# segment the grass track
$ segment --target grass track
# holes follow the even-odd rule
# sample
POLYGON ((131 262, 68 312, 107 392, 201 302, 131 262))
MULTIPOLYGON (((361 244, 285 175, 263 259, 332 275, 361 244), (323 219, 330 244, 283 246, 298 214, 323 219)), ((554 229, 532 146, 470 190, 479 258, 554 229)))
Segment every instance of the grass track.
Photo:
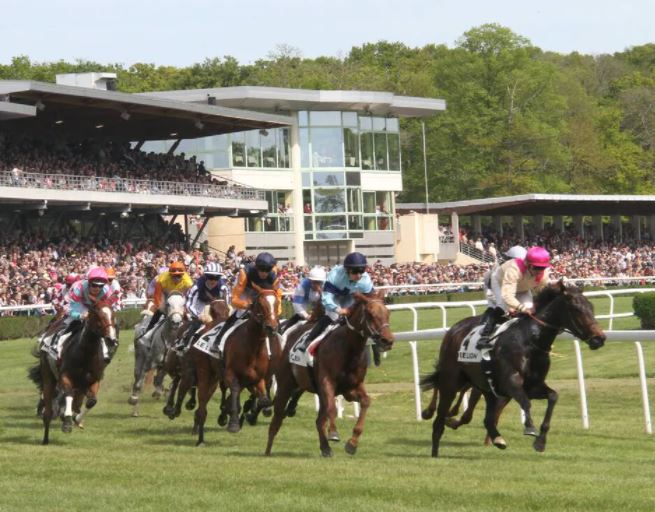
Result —
MULTIPOLYGON (((302 398, 297 417, 286 420, 277 438, 271 459, 261 456, 266 442, 268 419, 233 436, 216 426, 217 404, 212 401, 205 447, 196 449, 190 431, 192 417, 189 411, 173 422, 161 414, 162 403, 145 396, 139 418, 132 418, 127 404, 132 368, 129 333, 124 334, 118 355, 108 369, 97 408, 87 417, 87 429, 65 436, 55 422, 49 447, 41 447, 42 423, 34 415, 36 393, 26 377, 26 368, 33 363, 30 340, 0 342, 0 511, 51 510, 200 510, 257 511, 322 510, 401 511, 430 510, 536 510, 643 511, 655 509, 654 469, 655 443, 644 431, 634 344, 612 342, 598 352, 584 351, 591 429, 585 432, 581 427, 572 343, 557 341, 549 383, 560 392, 546 453, 537 455, 521 432, 518 407, 511 405, 503 418, 500 427, 510 447, 504 452, 482 446, 481 410, 468 428, 444 433, 439 460, 430 459, 430 423, 415 421, 410 352, 406 343, 398 343, 380 368, 370 370, 368 388, 374 398, 358 454, 350 458, 338 444, 333 459, 320 458, 314 423, 313 398, 302 398)), ((418 346, 422 371, 430 370, 439 342, 420 342, 418 346)), ((655 367, 655 344, 644 344, 651 392, 655 367)), ((409 316, 394 312, 394 329, 409 330, 409 316)), ((343 439, 353 425, 352 417, 337 422, 343 439)), ((541 420, 545 404, 534 402, 535 418, 541 420)), ((635 319, 626 319, 614 328, 635 328, 635 319)))

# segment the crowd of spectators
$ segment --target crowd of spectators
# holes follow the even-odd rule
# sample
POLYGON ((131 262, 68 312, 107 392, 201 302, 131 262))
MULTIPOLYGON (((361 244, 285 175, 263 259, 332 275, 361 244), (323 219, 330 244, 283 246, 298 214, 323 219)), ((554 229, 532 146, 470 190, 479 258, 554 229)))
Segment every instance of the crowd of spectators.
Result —
MULTIPOLYGON (((199 277, 206 261, 220 261, 224 266, 227 278, 233 282, 241 265, 249 262, 255 255, 247 255, 233 246, 225 253, 203 252, 199 249, 188 251, 182 250, 182 244, 166 244, 159 242, 122 242, 106 239, 79 239, 73 232, 56 240, 50 239, 44 235, 20 234, 0 245, 0 306, 46 304, 50 302, 56 282, 63 282, 66 275, 72 272, 83 274, 93 265, 113 267, 124 290, 124 299, 143 299, 149 281, 159 269, 174 260, 184 261, 192 277, 199 277)), ((617 277, 632 280, 654 275, 653 242, 647 241, 630 243, 586 242, 560 233, 558 246, 551 238, 548 242, 543 239, 527 240, 526 245, 533 243, 543 244, 551 250, 555 275, 571 278, 617 277)), ((375 285, 401 287, 395 292, 403 294, 426 293, 429 289, 410 285, 452 285, 446 291, 465 289, 465 283, 479 283, 492 262, 464 265, 433 263, 411 263, 384 265, 379 262, 371 262, 369 271, 375 285)), ((309 269, 288 264, 280 266, 279 271, 282 287, 291 292, 309 269)), ((510 239, 499 242, 499 254, 515 241, 510 239)), ((5 310, 3 314, 16 314, 5 310)), ((486 239, 487 248, 491 242, 486 239)))

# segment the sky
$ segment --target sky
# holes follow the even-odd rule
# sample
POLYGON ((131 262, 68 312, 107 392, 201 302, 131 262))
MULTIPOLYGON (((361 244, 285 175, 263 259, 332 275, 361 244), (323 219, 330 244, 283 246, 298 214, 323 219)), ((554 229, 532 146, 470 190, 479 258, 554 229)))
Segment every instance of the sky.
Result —
POLYGON ((574 51, 587 54, 615 53, 630 47, 655 41, 655 0, 359 0, 90 0, 0 0, 0 64, 8 64, 13 56, 26 55, 36 62, 87 60, 128 65, 140 62, 162 65, 185 66, 214 57, 234 56, 243 65, 266 57, 282 44, 294 47, 306 58, 347 55, 352 47, 384 40, 419 47, 429 44, 445 44, 450 47, 468 30, 486 23, 498 23, 525 37, 544 50, 566 53, 574 51))

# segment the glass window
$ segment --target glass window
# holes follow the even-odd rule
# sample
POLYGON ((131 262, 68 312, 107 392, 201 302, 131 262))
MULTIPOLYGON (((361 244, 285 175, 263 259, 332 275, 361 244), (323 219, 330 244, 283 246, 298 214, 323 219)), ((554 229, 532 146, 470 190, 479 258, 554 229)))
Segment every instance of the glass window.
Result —
POLYGON ((267 232, 273 232, 278 231, 278 222, 277 224, 278 219, 274 217, 267 216, 264 220, 264 231, 267 232))
POLYGON ((299 128, 299 142, 301 154, 301 168, 309 168, 309 130, 306 128, 299 128))
POLYGON ((309 190, 303 190, 303 213, 307 214, 311 214, 313 210, 312 208, 311 197, 311 191, 309 190))
POLYGON ((342 115, 342 120, 343 126, 352 127, 357 128, 358 124, 358 122, 357 113, 353 112, 343 112, 342 115))
POLYGON ((373 131, 385 131, 386 129, 386 118, 375 117, 373 118, 372 119, 373 127, 373 131))
POLYGON ((375 207, 376 203, 375 192, 362 192, 363 200, 363 207, 364 205, 363 212, 366 213, 375 213, 376 209, 375 207))
POLYGON ((316 239, 319 240, 343 239, 347 238, 347 236, 346 232, 320 232, 316 234, 316 239))
POLYGON ((358 172, 347 172, 346 175, 346 184, 349 186, 361 186, 361 174, 358 172))
POLYGON ((389 164, 389 170, 400 170, 400 148, 399 135, 395 134, 389 134, 387 140, 388 144, 389 164))
POLYGON ((298 118, 299 126, 308 126, 308 112, 306 111, 299 111, 298 114, 298 118))
POLYGON ((346 211, 353 212, 361 212, 360 189, 352 188, 348 188, 346 194, 347 192, 347 202, 348 210, 346 211))
POLYGON ((391 218, 390 216, 381 216, 377 218, 377 229, 383 231, 392 229, 392 225, 391 218))
POLYGON ((361 231, 353 231, 348 233, 348 237, 351 238, 362 238, 364 237, 364 233, 361 231))
POLYGON ((280 129, 276 129, 277 138, 278 158, 278 166, 281 168, 290 168, 290 160, 289 156, 290 150, 289 133, 289 129, 285 128, 280 129))
POLYGON ((387 153, 387 141, 385 133, 374 133, 375 155, 375 168, 379 170, 388 170, 387 153))
POLYGON ((344 186, 344 172, 313 172, 313 182, 314 186, 344 186))
POLYGON ((357 130, 353 128, 344 128, 343 131, 345 158, 345 167, 359 167, 359 142, 357 130))
POLYGON ((263 160, 263 167, 272 168, 278 167, 276 157, 277 157, 276 136, 275 130, 259 130, 261 143, 263 160))
POLYGON ((391 192, 386 191, 382 192, 375 192, 376 200, 376 213, 388 214, 391 212, 392 206, 391 192))
POLYGON ((397 118, 387 118, 386 121, 386 128, 388 132, 398 133, 399 131, 399 123, 397 118))
POLYGON ((310 215, 304 215, 304 229, 306 232, 310 232, 314 230, 313 227, 313 217, 310 215))
POLYGON ((343 167, 342 142, 342 130, 339 128, 312 128, 310 133, 311 137, 312 159, 312 167, 343 167))
POLYGON ((234 133, 231 135, 232 141, 232 165, 235 167, 245 167, 245 133, 241 132, 242 133, 234 133))
POLYGON ((261 159, 260 136, 259 130, 254 130, 246 132, 247 161, 247 167, 261 167, 261 159))
POLYGON ((363 228, 363 217, 360 215, 349 215, 348 218, 348 228, 351 230, 362 230, 363 228))
POLYGON ((373 162, 374 158, 373 153, 373 134, 370 132, 366 132, 361 134, 361 168, 364 170, 368 170, 373 169, 373 162))
POLYGON ((314 213, 321 213, 345 212, 346 201, 345 200, 345 189, 314 189, 314 213))
POLYGON ((372 130, 372 118, 369 116, 363 116, 359 118, 360 130, 368 130, 368 131, 372 130))
POLYGON ((342 231, 347 229, 346 220, 346 216, 340 215, 332 215, 324 216, 315 216, 316 228, 317 231, 342 231))
POLYGON ((309 113, 311 126, 341 126, 341 112, 324 111, 314 111, 309 113))
POLYGON ((309 172, 303 172, 302 175, 302 183, 303 187, 310 187, 311 185, 311 173, 309 172))
POLYGON ((253 217, 245 219, 247 220, 247 230, 251 232, 258 232, 263 231, 263 219, 259 217, 253 217))

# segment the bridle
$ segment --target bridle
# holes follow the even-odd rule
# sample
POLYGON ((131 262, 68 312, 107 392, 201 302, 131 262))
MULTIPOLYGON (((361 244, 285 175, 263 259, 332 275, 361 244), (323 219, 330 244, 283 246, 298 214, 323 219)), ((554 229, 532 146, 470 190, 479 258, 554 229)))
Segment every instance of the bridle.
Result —
POLYGON ((576 338, 578 338, 582 341, 587 342, 592 338, 593 338, 593 334, 586 338, 578 333, 582 331, 577 320, 573 315, 569 316, 570 321, 573 325, 573 329, 561 326, 556 326, 549 323, 537 317, 536 314, 528 313, 525 314, 536 322, 544 327, 549 328, 557 332, 556 335, 566 332, 570 334, 576 338), (573 331, 578 331, 577 333, 573 331))
MULTIPOLYGON (((388 322, 381 325, 376 329, 373 328, 369 319, 369 316, 366 311, 366 307, 364 306, 363 318, 364 328, 359 329, 351 323, 348 317, 345 317, 346 326, 351 330, 362 336, 364 338, 371 337, 375 341, 380 341, 382 337, 381 333, 383 329, 391 326, 388 322)), ((381 300, 373 299, 368 301, 368 303, 385 303, 381 300)))

